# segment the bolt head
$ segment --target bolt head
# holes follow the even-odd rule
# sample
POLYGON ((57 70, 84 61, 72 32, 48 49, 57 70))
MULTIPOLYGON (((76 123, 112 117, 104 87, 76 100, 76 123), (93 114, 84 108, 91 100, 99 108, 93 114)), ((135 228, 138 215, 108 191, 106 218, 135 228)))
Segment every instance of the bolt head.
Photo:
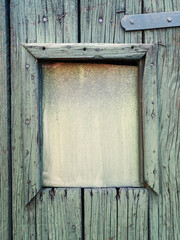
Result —
POLYGON ((130 24, 134 24, 134 19, 130 19, 130 24))
POLYGON ((171 22, 172 20, 171 16, 170 18, 169 16, 167 19, 168 22, 171 22))
POLYGON ((99 18, 99 23, 102 23, 103 21, 103 19, 101 18, 99 18))

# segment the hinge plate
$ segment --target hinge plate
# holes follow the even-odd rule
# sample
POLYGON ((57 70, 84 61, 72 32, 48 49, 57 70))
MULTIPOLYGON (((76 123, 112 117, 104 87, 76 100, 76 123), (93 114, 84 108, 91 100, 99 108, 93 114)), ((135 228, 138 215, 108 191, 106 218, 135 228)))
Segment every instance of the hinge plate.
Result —
POLYGON ((125 15, 121 20, 122 27, 127 31, 139 30, 154 29, 163 28, 176 27, 180 26, 180 11, 175 11, 177 12, 163 12, 157 13, 141 14, 129 15, 125 15))

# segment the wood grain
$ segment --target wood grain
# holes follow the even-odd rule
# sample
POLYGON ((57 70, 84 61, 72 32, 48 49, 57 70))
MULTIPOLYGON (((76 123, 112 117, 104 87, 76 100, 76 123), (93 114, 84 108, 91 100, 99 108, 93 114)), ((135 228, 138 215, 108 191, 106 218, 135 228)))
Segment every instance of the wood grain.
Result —
MULTIPOLYGON (((99 1, 95 1, 81 0, 81 27, 80 35, 82 43, 121 43, 125 44, 130 43, 136 44, 142 42, 142 31, 125 32, 120 25, 120 21, 124 14, 135 14, 141 13, 142 1, 134 1, 130 0, 126 1, 113 1, 109 0, 99 1)), ((131 234, 128 230, 128 214, 130 218, 127 207, 128 203, 128 198, 126 194, 129 190, 127 189, 122 190, 119 200, 117 202, 119 206, 118 211, 115 205, 116 200, 114 199, 115 195, 115 188, 107 191, 108 192, 110 191, 111 196, 107 198, 113 199, 111 203, 112 207, 116 209, 118 216, 116 231, 116 234, 112 236, 112 238, 107 238, 104 236, 111 237, 109 234, 114 227, 110 223, 108 229, 100 227, 101 226, 96 224, 102 221, 102 225, 104 221, 103 214, 104 209, 102 210, 102 214, 98 211, 103 194, 98 190, 92 190, 93 195, 90 196, 89 190, 85 190, 85 232, 87 236, 91 239, 88 234, 90 234, 96 239, 136 239, 136 238, 130 238, 131 234), (90 215, 91 212, 94 215, 90 215), (97 197, 99 199, 97 202, 97 197), (94 198, 96 201, 93 201, 94 198), (88 209, 86 212, 86 208, 88 209)), ((145 217, 145 228, 136 230, 135 225, 132 225, 132 230, 134 227, 134 233, 131 229, 129 231, 133 232, 133 234, 137 234, 137 239, 140 235, 144 237, 141 239, 147 239, 147 218, 145 217)), ((145 215, 148 208, 147 206, 147 202, 142 202, 142 207, 145 215)), ((112 214, 111 218, 114 217, 114 210, 111 210, 112 214)), ((133 204, 133 196, 130 200, 130 204, 133 204)), ((106 204, 105 208, 108 209, 110 205, 106 204)), ((110 221, 110 218, 107 220, 110 221)), ((143 200, 147 197, 143 198, 143 200)), ((133 194, 129 195, 132 196, 133 194)), ((136 196, 136 190, 135 193, 136 196)), ((133 215, 132 218, 133 221, 133 215)))
POLYGON ((84 209, 85 239, 124 239, 122 240, 129 239, 148 239, 148 191, 145 189, 120 188, 117 192, 115 188, 109 188, 105 189, 84 189, 84 209))
POLYGON ((0 10, 0 217, 0 238, 5 240, 10 239, 11 235, 11 226, 10 219, 11 203, 9 198, 10 194, 10 187, 9 164, 9 153, 10 155, 9 146, 8 126, 9 122, 9 100, 8 93, 9 85, 8 87, 9 77, 9 71, 8 40, 9 42, 8 35, 8 31, 7 27, 8 25, 7 21, 8 17, 6 7, 6 1, 2 0, 0 2, 1 7, 0 10))
POLYGON ((117 206, 116 197, 117 193, 115 188, 100 189, 96 188, 98 189, 85 189, 84 192, 84 223, 85 239, 98 239, 96 240, 105 239, 116 239, 117 225, 117 206))
POLYGON ((124 14, 136 14, 141 13, 142 4, 142 0, 138 1, 138 3, 132 0, 127 0, 129 1, 123 0, 122 1, 116 0, 94 0, 90 1, 86 0, 82 0, 80 5, 81 9, 81 21, 80 32, 81 42, 88 43, 142 43, 142 32, 140 31, 129 32, 125 32, 121 26, 120 21, 124 14))
MULTIPOLYGON (((159 169, 157 173, 161 178, 159 196, 149 189, 149 238, 154 240, 163 239, 178 240, 180 233, 179 221, 180 217, 179 205, 180 193, 179 189, 180 175, 179 155, 180 151, 179 128, 180 99, 179 82, 180 73, 179 70, 179 52, 180 32, 179 28, 144 31, 144 38, 142 38, 142 31, 136 32, 125 32, 120 25, 120 20, 124 14, 124 9, 127 14, 141 13, 142 9, 142 1, 124 0, 120 1, 104 0, 93 1, 83 0, 80 1, 80 19, 81 29, 78 33, 77 1, 29 1, 11 0, 11 45, 12 67, 11 71, 12 83, 12 149, 13 171, 13 235, 14 239, 37 239, 36 235, 38 230, 39 237, 44 236, 40 229, 36 226, 36 222, 42 226, 46 219, 41 218, 42 212, 46 213, 47 208, 43 211, 43 205, 52 207, 48 216, 52 216, 54 205, 50 205, 49 198, 45 197, 42 206, 38 199, 34 198, 29 205, 25 207, 24 189, 24 161, 23 138, 22 127, 24 123, 21 119, 26 119, 23 115, 24 111, 22 105, 26 95, 21 92, 23 82, 21 73, 26 62, 21 63, 23 55, 21 43, 41 43, 50 42, 54 43, 69 42, 78 42, 78 34, 81 42, 98 43, 140 43, 143 41, 149 44, 157 43, 159 47, 158 50, 158 60, 153 69, 153 74, 157 82, 157 104, 159 131, 158 147, 159 169), (38 211, 36 214, 36 201, 38 205, 38 211)), ((138 193, 134 192, 129 193, 129 197, 133 200, 127 203, 126 190, 122 191, 119 200, 118 204, 123 206, 123 208, 118 208, 118 216, 126 216, 115 221, 114 213, 107 219, 112 219, 115 225, 108 224, 109 227, 104 233, 101 227, 99 231, 96 225, 99 220, 95 214, 92 221, 88 211, 95 212, 101 202, 92 202, 87 189, 86 204, 85 219, 88 224, 91 223, 91 230, 87 225, 85 229, 96 237, 98 232, 103 239, 103 234, 106 236, 114 236, 114 227, 117 222, 123 226, 127 226, 128 232, 118 229, 118 237, 122 235, 126 240, 128 235, 133 239, 143 239, 147 237, 146 226, 146 219, 147 210, 145 202, 147 199, 147 194, 140 194, 143 203, 138 206, 142 206, 142 210, 136 222, 133 214, 135 207, 137 207, 137 197, 138 193), (126 218, 132 223, 132 226, 127 225, 126 218), (133 211, 127 212, 127 208, 133 211), (141 224, 145 221, 145 225, 141 224), (136 196, 135 201, 133 196, 136 196)), ((180 11, 180 3, 175 0, 156 1, 143 1, 144 13, 152 12, 173 11, 180 11)), ((2 164, 1 183, 2 187, 1 194, 5 202, 1 202, 1 210, 3 204, 3 227, 2 236, 7 238, 7 188, 3 187, 7 184, 7 155, 4 151, 1 160, 5 165, 2 164)), ((0 109, 3 128, 0 124, 0 134, 3 134, 3 146, 1 143, 1 148, 7 150, 7 127, 7 108, 0 109)), ((5 106, 7 99, 6 80, 1 83, 3 91, 1 102, 5 106)), ((113 206, 113 209, 117 209, 114 204, 115 189, 111 189, 111 197, 108 197, 107 208, 110 209, 110 200, 113 206)), ((1 27, 4 27, 4 4, 0 10, 2 21, 1 27)), ((56 222, 49 219, 46 223, 53 235, 53 227, 51 223, 56 222)), ((94 189, 96 199, 102 199, 101 191, 94 189)), ((5 65, 6 54, 3 47, 1 57, 5 65)), ((146 175, 152 184, 157 182, 153 176, 146 175)), ((1 40, 4 44, 5 38, 4 31, 0 31, 1 40)), ((7 79, 6 72, 2 71, 3 79, 7 79)), ((154 169, 152 164, 150 167, 151 174, 154 169)), ((110 211, 109 212, 104 214, 109 217, 110 211)), ((98 210, 98 217, 102 216, 98 210)), ((76 204, 79 198, 77 195, 76 204)), ((106 226, 103 219, 103 226, 106 226)), ((58 215, 53 217, 58 219, 58 215)), ((139 212, 141 208, 137 208, 139 212)), ((45 192, 46 195, 50 194, 45 192)))
MULTIPOLYGON (((158 98, 159 130, 159 154, 160 180, 161 178, 160 189, 161 194, 158 196, 151 194, 150 199, 150 239, 169 239, 178 240, 180 233, 180 224, 179 226, 180 212, 179 208, 180 204, 180 194, 179 190, 180 176, 180 166, 179 162, 180 150, 180 139, 179 135, 180 123, 180 80, 179 82, 180 74, 179 60, 180 56, 180 28, 172 28, 168 29, 154 30, 144 32, 144 39, 145 43, 156 43, 159 45, 158 54, 158 68, 156 72, 156 76, 158 84, 158 93, 157 100, 158 98)), ((172 0, 158 1, 154 1, 144 1, 144 13, 155 12, 163 12, 180 11, 180 2, 172 0)))
POLYGON ((158 47, 155 45, 147 52, 145 61, 144 72, 142 83, 142 112, 143 124, 142 122, 143 130, 143 142, 144 176, 144 181, 157 193, 159 193, 159 177, 158 149, 158 135, 159 131, 158 124, 158 114, 157 95, 157 91, 158 91, 157 87, 158 83, 156 74, 158 66, 157 59, 158 47))
POLYGON ((81 189, 67 189, 63 188, 53 189, 47 188, 44 190, 40 191, 36 197, 36 217, 37 233, 36 238, 45 240, 51 239, 55 239, 60 240, 58 239, 68 240, 81 239, 82 229, 81 217, 82 213, 81 200, 81 189))
POLYGON ((79 43, 77 44, 22 44, 35 58, 40 59, 47 59, 45 60, 54 59, 52 60, 59 59, 63 60, 66 59, 72 60, 91 59, 98 59, 103 59, 126 60, 137 60, 141 59, 152 46, 153 45, 149 45, 143 44, 145 45, 135 44, 85 44, 79 43))
MULTIPOLYGON (((35 89, 35 82, 38 81, 36 69, 32 68, 33 59, 29 57, 26 57, 21 43, 26 43, 65 42, 77 42, 77 38, 78 34, 77 29, 77 0, 68 1, 68 7, 65 1, 27 1, 13 0, 11 3, 11 11, 10 15, 11 19, 11 58, 12 66, 11 70, 12 86, 11 90, 12 94, 12 108, 11 115, 12 123, 11 127, 12 131, 12 140, 13 184, 13 239, 34 239, 36 236, 36 221, 40 222, 40 220, 36 220, 36 202, 34 198, 27 207, 26 205, 27 201, 25 198, 24 166, 28 166, 28 157, 32 154, 31 158, 36 157, 37 155, 37 126, 35 122, 37 119, 37 110, 36 108, 38 88, 35 89), (22 92, 23 84, 26 86, 30 86, 30 89, 36 91, 22 92), (26 135, 30 130, 32 138, 24 141, 26 135), (30 73, 26 83, 24 77, 26 78, 28 70, 30 73), (31 104, 26 104, 25 99, 28 98, 31 104), (63 18, 59 19, 63 14, 65 15, 63 18), (30 126, 36 126, 35 129, 30 126), (27 152, 29 156, 26 157, 27 152)), ((34 173, 33 177, 29 183, 33 187, 37 177, 34 173)), ((34 166, 38 165, 35 162, 34 166)))

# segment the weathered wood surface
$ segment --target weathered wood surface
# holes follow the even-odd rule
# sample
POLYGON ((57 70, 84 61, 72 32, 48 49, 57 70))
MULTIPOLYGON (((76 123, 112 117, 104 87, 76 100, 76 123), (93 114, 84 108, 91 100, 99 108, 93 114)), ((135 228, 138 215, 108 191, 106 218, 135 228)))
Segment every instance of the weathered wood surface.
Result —
POLYGON ((148 191, 145 189, 136 188, 132 189, 124 188, 120 188, 117 193, 117 190, 113 188, 109 188, 105 189, 84 189, 84 223, 85 239, 98 239, 96 240, 105 239, 122 239, 124 240, 129 239, 133 240, 134 239, 144 239, 142 240, 148 239, 148 191))
MULTIPOLYGON (((178 240, 180 235, 180 191, 180 139, 179 135, 180 123, 179 119, 180 119, 180 70, 179 64, 180 60, 180 28, 169 28, 171 29, 166 29, 147 31, 144 32, 144 39, 145 43, 158 43, 159 47, 158 52, 158 67, 156 71, 156 76, 158 84, 158 97, 159 131, 159 164, 161 172, 159 173, 161 181, 160 190, 161 195, 157 196, 151 193, 149 202, 150 204, 149 216, 150 224, 150 239, 156 240, 157 239, 163 239, 178 240)), ((155 12, 163 12, 180 11, 180 2, 172 0, 156 1, 150 0, 152 1, 144 1, 144 13, 155 12)))
MULTIPOLYGON (((125 32, 120 25, 120 21, 126 10, 126 14, 135 14, 141 13, 142 1, 138 1, 138 3, 135 1, 113 1, 109 0, 99 1, 95 1, 81 0, 81 30, 80 34, 81 38, 81 42, 86 43, 119 43, 142 43, 142 32, 125 32)), ((128 233, 128 222, 124 215, 127 216, 128 212, 127 207, 127 198, 126 191, 122 189, 122 193, 117 203, 121 206, 118 210, 118 226, 116 230, 119 232, 111 239, 128 239, 128 234, 130 237, 132 233, 128 233), (123 217, 121 218, 122 213, 123 217)), ((88 218, 87 218, 85 214, 85 235, 89 237, 88 234, 93 234, 96 238, 94 239, 106 239, 107 233, 109 233, 111 229, 98 228, 97 223, 97 217, 99 217, 100 221, 105 221, 101 218, 100 211, 98 216, 97 214, 95 221, 92 217, 92 220, 88 212, 88 218), (86 222, 91 223, 91 229, 88 228, 86 222), (100 238, 96 237, 99 233, 100 238)), ((98 204, 100 208, 100 199, 101 193, 96 190, 95 194, 96 199, 99 193, 99 202, 94 202, 96 208, 98 204)), ((88 205, 89 209, 92 208, 93 203, 89 200, 88 205)), ((115 190, 113 189, 111 194, 111 198, 115 196, 115 190)), ((142 236, 145 232, 137 230, 137 236, 139 232, 142 236)), ((143 202, 142 207, 147 210, 147 206, 143 202)), ((146 239, 147 233, 146 232, 142 239, 146 239)), ((89 193, 85 192, 85 197, 86 199, 89 193)), ((114 198, 113 205, 116 205, 116 200, 114 198)), ((136 228, 134 228, 134 234, 136 234, 136 228)), ((89 199, 94 199, 94 196, 91 198, 89 195, 89 199)), ((85 210, 86 208, 86 200, 85 202, 85 210)), ((111 225, 112 229, 115 228, 111 225)), ((133 225, 132 228, 136 226, 133 225)), ((93 210, 94 212, 97 210, 93 210)))
POLYGON ((151 44, 147 45, 133 44, 104 44, 103 46, 100 44, 80 44, 76 43, 78 44, 22 44, 35 58, 40 59, 75 59, 75 60, 88 58, 86 59, 117 59, 124 60, 122 59, 129 60, 138 60, 142 58, 146 53, 152 45, 151 44))
POLYGON ((116 197, 117 193, 115 188, 100 189, 96 188, 98 189, 85 189, 84 192, 84 233, 85 239, 89 240, 96 239, 98 240, 103 239, 116 239, 117 229, 117 204, 116 197))
POLYGON ((129 32, 125 32, 120 23, 122 17, 126 14, 136 14, 141 13, 142 5, 142 0, 137 1, 129 0, 94 0, 90 1, 86 0, 80 0, 81 14, 81 21, 80 32, 81 42, 88 43, 142 43, 142 32, 140 31, 129 32))
POLYGON ((8 80, 9 74, 8 76, 9 71, 8 42, 8 28, 7 30, 8 23, 8 19, 6 5, 6 1, 2 0, 0 2, 0 61, 0 239, 6 240, 10 239, 11 235, 10 213, 11 209, 10 200, 9 202, 10 186, 9 165, 9 139, 8 135, 9 113, 8 109, 9 109, 8 86, 9 78, 8 80), (9 181, 8 179, 9 176, 9 181))
POLYGON ((143 79, 142 80, 142 116, 143 120, 142 125, 143 129, 143 143, 144 175, 144 181, 157 193, 159 193, 159 173, 158 152, 158 131, 159 133, 158 125, 158 121, 157 90, 158 92, 157 85, 157 78, 156 73, 158 68, 158 64, 157 59, 158 49, 157 45, 155 45, 147 52, 145 62, 143 79))
MULTIPOLYGON (((149 239, 178 240, 180 235, 179 186, 180 181, 179 150, 180 141, 179 134, 179 109, 180 105, 179 100, 179 52, 180 32, 179 28, 162 30, 145 31, 143 39, 142 31, 136 32, 125 32, 120 25, 120 21, 124 13, 120 10, 126 10, 126 14, 132 14, 144 12, 180 11, 180 3, 174 0, 154 1, 144 1, 142 10, 142 1, 122 0, 110 0, 96 1, 80 0, 81 6, 80 20, 81 24, 79 36, 81 42, 110 43, 141 43, 142 41, 146 43, 158 43, 159 47, 158 52, 158 68, 156 69, 158 109, 159 129, 159 158, 160 194, 158 195, 149 190, 149 239)), ((25 207, 23 170, 24 164, 22 130, 22 124, 21 120, 22 108, 22 100, 21 89, 22 85, 21 72, 21 59, 22 59, 20 43, 71 42, 78 42, 78 34, 77 1, 40 1, 42 2, 13 0, 11 2, 11 19, 12 69, 12 149, 13 171, 13 231, 14 239, 36 239, 35 212, 37 199, 32 199, 29 205, 25 207)), ((126 197, 124 192, 124 198, 123 209, 126 209, 126 197)), ((5 139, 6 131, 3 124, 3 139, 5 139)), ((7 200, 7 190, 3 188, 5 194, 7 200)), ((3 99, 6 103, 6 94, 3 99)), ((37 220, 41 225, 41 219, 37 220)), ((118 221, 125 221, 122 218, 118 221)), ((3 122, 7 120, 3 117, 3 122)), ((150 168, 150 171, 155 169, 150 168)))
POLYGON ((41 191, 36 197, 36 222, 37 232, 36 239, 40 239, 44 240, 53 239, 59 240, 60 239, 67 240, 82 239, 82 225, 81 221, 82 217, 81 194, 81 190, 76 188, 72 189, 53 189, 47 188, 41 191))
MULTIPOLYGON (((77 15, 77 0, 67 1, 31 1, 11 0, 11 11, 10 15, 11 19, 11 58, 12 66, 11 70, 12 86, 11 90, 12 94, 12 108, 11 115, 12 124, 11 128, 12 132, 12 145, 13 195, 13 239, 32 239, 36 238, 36 220, 40 225, 40 220, 36 219, 36 202, 33 198, 28 206, 25 206, 26 201, 25 197, 24 168, 26 163, 27 166, 29 159, 29 155, 26 159, 26 154, 30 155, 33 154, 30 158, 37 157, 37 127, 35 122, 37 115, 36 102, 35 97, 37 93, 38 89, 34 89, 34 84, 37 80, 36 69, 31 69, 32 59, 25 57, 21 43, 32 43, 36 42, 40 43, 51 42, 77 42, 78 38, 77 24, 78 20, 77 15), (22 93, 24 80, 27 70, 31 72, 31 78, 28 78, 27 85, 30 84, 32 90, 36 92, 22 93), (32 139, 27 139, 27 141, 23 142, 27 131, 31 131, 32 139), (24 101, 29 98, 28 102, 32 104, 28 106, 24 101), (35 123, 36 129, 33 128, 33 127, 35 123), (27 152, 25 146, 28 146, 27 152), (25 127, 29 128, 25 131, 25 127), (24 132, 21 131, 24 128, 24 132)), ((30 183, 32 187, 39 181, 39 176, 35 174, 38 172, 36 170, 31 177, 32 182, 30 183)), ((33 167, 36 167, 36 162, 33 167)))
POLYGON ((25 199, 25 203, 28 204, 41 188, 41 163, 39 145, 40 145, 39 124, 39 111, 40 105, 39 107, 40 92, 38 68, 36 61, 32 55, 26 53, 25 49, 22 49, 22 62, 21 66, 22 86, 22 102, 23 100, 22 109, 22 120, 23 136, 22 134, 23 142, 23 151, 24 165, 23 167, 24 171, 25 199))

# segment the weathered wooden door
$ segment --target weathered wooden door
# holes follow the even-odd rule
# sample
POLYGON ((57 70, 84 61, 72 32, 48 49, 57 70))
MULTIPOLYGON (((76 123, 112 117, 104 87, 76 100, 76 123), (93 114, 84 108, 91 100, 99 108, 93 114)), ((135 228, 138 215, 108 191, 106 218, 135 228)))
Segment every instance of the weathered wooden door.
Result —
MULTIPOLYGON (((180 163, 180 121, 180 69, 179 65, 180 57, 180 27, 154 30, 126 32, 122 27, 120 21, 125 14, 134 14, 158 12, 180 11, 180 2, 176 0, 145 1, 117 0, 45 0, 38 1, 28 0, 14 0, 8 1, 0 0, 0 85, 1 89, 0 100, 0 153, 0 239, 4 240, 9 239, 60 239, 64 240, 77 239, 112 239, 128 240, 135 239, 149 239, 178 240, 180 235, 180 163), (147 125, 153 128, 141 140, 141 154, 147 153, 147 157, 144 161, 144 176, 142 185, 129 187, 120 186, 104 188, 72 188, 44 187, 37 192, 38 186, 33 185, 35 179, 41 181, 41 176, 36 175, 36 169, 33 174, 34 178, 24 182, 28 173, 32 170, 28 160, 31 156, 36 156, 34 145, 39 146, 39 130, 41 126, 36 120, 38 113, 39 96, 36 84, 39 80, 40 74, 38 69, 32 67, 36 62, 30 54, 27 58, 22 44, 28 43, 94 43, 131 44, 133 50, 135 44, 156 44, 156 59, 151 58, 150 67, 153 78, 153 96, 142 94, 149 107, 145 111, 147 115, 147 125), (26 200, 26 184, 35 190, 26 200), (25 150, 26 142, 31 146, 25 150), (30 87, 34 92, 25 91, 30 87), (30 133, 30 139, 25 137, 30 133), (26 99, 35 99, 30 102, 26 99), (29 130, 24 130, 26 125, 29 130)), ((40 168, 42 163, 34 157, 34 163, 40 168)), ((137 65, 141 76, 143 66, 137 65)), ((120 64, 133 65, 126 61, 120 64)), ((141 133, 144 127, 140 125, 141 133)), ((147 89, 152 87, 150 83, 147 89)), ((44 46, 41 50, 45 50, 44 46)))

